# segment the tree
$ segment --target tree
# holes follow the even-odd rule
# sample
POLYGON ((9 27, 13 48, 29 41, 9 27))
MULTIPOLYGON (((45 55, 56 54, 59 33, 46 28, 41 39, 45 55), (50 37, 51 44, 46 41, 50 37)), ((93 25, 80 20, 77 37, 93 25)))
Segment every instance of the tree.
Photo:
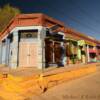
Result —
POLYGON ((20 13, 20 10, 17 8, 13 7, 8 4, 4 6, 5 7, 0 8, 0 32, 5 28, 13 17, 20 13))

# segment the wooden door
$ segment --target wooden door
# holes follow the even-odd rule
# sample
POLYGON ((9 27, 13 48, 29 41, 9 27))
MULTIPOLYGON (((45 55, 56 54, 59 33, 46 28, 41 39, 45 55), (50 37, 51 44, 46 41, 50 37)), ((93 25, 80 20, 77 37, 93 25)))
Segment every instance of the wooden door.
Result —
POLYGON ((30 43, 29 46, 29 54, 30 54, 29 58, 29 62, 30 66, 37 67, 38 65, 38 47, 37 43, 30 43))
POLYGON ((25 66, 23 67, 28 66, 29 60, 28 62, 28 58, 29 54, 28 56, 29 49, 28 51, 29 47, 28 43, 19 43, 19 66, 25 66))
POLYGON ((26 67, 37 67, 38 65, 38 45, 35 43, 33 43, 23 42, 19 44, 19 66, 26 67))

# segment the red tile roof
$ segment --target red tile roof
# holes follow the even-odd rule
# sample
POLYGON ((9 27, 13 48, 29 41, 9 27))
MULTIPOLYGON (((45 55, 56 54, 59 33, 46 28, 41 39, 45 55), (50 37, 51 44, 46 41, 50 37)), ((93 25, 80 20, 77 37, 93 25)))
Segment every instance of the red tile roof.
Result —
POLYGON ((59 30, 63 31, 67 34, 70 34, 74 36, 75 37, 86 40, 99 44, 100 44, 100 41, 98 41, 95 39, 93 39, 84 34, 81 33, 76 31, 71 28, 65 26, 64 23, 61 22, 53 18, 41 13, 37 13, 33 14, 20 14, 14 17, 10 22, 0 34, 0 40, 2 38, 7 34, 14 28, 20 26, 29 26, 38 25, 47 27, 51 27, 58 24, 60 26, 59 30))

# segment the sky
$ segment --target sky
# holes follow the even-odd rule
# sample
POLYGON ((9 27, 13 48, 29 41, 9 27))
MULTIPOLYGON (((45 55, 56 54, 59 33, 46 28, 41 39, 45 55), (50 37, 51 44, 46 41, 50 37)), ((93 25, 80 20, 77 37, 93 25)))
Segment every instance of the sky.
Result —
POLYGON ((0 7, 2 7, 6 4, 10 4, 12 6, 16 7, 20 9, 22 13, 43 13, 48 15, 65 23, 65 25, 70 27, 78 31, 93 37, 99 40, 100 40, 100 0, 0 0, 0 7))

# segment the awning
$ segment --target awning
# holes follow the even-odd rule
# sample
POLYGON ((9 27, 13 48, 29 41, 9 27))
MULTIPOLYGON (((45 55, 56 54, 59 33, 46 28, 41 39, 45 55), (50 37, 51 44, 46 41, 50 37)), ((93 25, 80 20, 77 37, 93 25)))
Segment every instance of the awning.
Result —
POLYGON ((88 41, 86 41, 86 43, 87 45, 96 46, 96 43, 88 41))
POLYGON ((96 53, 96 50, 91 49, 90 48, 89 53, 96 53))

